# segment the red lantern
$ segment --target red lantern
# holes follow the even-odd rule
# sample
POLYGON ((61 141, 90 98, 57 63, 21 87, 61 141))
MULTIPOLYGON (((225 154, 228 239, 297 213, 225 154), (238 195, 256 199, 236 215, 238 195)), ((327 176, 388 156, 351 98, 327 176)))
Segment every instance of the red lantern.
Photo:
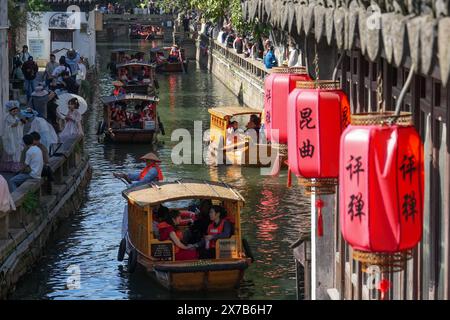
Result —
POLYGON ((287 143, 287 107, 289 94, 296 87, 296 81, 307 81, 311 80, 304 67, 297 67, 293 68, 283 67, 272 68, 272 73, 265 78, 265 101, 264 105, 265 123, 266 136, 269 141, 285 144, 287 143), (277 136, 276 130, 278 130, 278 134, 277 136))
POLYGON ((345 94, 341 89, 339 82, 331 81, 308 82, 297 82, 296 88, 290 94, 288 106, 288 158, 289 166, 296 175, 305 178, 300 181, 307 187, 307 193, 311 192, 310 187, 316 187, 316 193, 334 193, 335 187, 339 173, 339 151, 340 135, 350 121, 350 109, 348 100, 345 94))
POLYGON ((386 254, 391 257, 389 263, 393 263, 392 254, 403 252, 416 246, 422 237, 423 213, 423 146, 419 135, 413 126, 410 114, 401 115, 398 121, 390 114, 364 115, 352 115, 352 124, 342 133, 340 149, 340 173, 339 177, 340 193, 340 218, 341 230, 344 238, 355 250, 360 251, 354 258, 363 262, 367 257, 366 253, 375 253, 386 254), (395 119, 397 124, 390 124, 395 119))

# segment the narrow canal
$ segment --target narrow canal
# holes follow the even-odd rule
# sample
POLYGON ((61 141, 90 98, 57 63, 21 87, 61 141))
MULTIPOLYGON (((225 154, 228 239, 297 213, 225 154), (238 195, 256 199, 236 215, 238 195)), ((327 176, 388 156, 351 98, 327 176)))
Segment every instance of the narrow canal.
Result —
MULTIPOLYGON (((259 169, 233 166, 214 168, 204 165, 174 165, 171 161, 171 149, 178 141, 171 142, 171 131, 182 127, 193 133, 195 120, 202 121, 203 130, 209 128, 209 116, 207 109, 212 106, 238 104, 237 99, 225 86, 206 71, 197 69, 195 63, 191 61, 188 74, 158 75, 160 97, 159 112, 167 134, 161 138, 163 144, 157 148, 162 160, 162 168, 166 178, 195 178, 225 181, 238 189, 247 201, 242 216, 243 236, 249 240, 256 261, 247 271, 241 288, 237 292, 219 293, 179 294, 167 292, 142 271, 131 274, 127 273, 126 262, 120 263, 116 260, 118 246, 120 241, 123 206, 125 202, 121 194, 125 184, 113 177, 112 172, 137 169, 143 166, 138 160, 140 156, 149 151, 148 147, 140 145, 104 145, 98 142, 96 134, 97 124, 102 116, 102 106, 97 102, 92 106, 86 119, 86 147, 93 170, 92 180, 86 192, 86 198, 80 210, 63 224, 54 235, 44 255, 34 269, 20 281, 12 298, 17 299, 181 299, 185 298, 212 299, 226 298, 235 299, 296 299, 295 269, 292 251, 288 245, 298 239, 300 225, 299 214, 308 210, 301 199, 299 187, 286 188, 286 171, 278 177, 261 176, 259 169), (74 289, 67 288, 67 280, 74 266, 80 270, 80 288, 74 289)), ((98 94, 107 95, 111 92, 111 80, 106 68, 111 47, 98 45, 101 64, 98 94)), ((143 49, 141 42, 132 44, 143 49)), ((125 44, 115 44, 116 48, 125 44)))

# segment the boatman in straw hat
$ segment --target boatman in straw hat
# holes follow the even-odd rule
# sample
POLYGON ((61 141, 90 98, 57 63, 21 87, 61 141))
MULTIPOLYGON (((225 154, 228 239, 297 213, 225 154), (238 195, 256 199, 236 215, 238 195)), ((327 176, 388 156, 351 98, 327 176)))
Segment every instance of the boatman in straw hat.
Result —
POLYGON ((142 185, 148 184, 148 183, 161 181, 164 179, 162 171, 159 165, 161 161, 154 152, 149 152, 139 159, 146 161, 146 166, 142 171, 125 174, 126 173, 113 173, 114 177, 125 179, 128 183, 130 183, 132 187, 142 185))

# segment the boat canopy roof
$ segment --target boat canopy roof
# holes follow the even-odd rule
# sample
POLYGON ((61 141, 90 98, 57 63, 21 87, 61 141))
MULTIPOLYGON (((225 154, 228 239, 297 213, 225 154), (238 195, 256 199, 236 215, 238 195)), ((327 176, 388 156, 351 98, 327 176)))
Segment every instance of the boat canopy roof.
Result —
POLYGON ((118 52, 132 52, 145 54, 146 53, 140 50, 129 48, 117 48, 119 49, 114 49, 110 51, 115 53, 118 52))
POLYGON ((255 109, 246 107, 236 106, 229 106, 225 107, 219 107, 207 109, 209 113, 223 119, 227 116, 231 116, 230 117, 239 115, 254 114, 261 114, 262 110, 255 109))
POLYGON ((153 63, 141 62, 137 62, 130 61, 130 62, 119 64, 116 65, 116 68, 120 68, 132 66, 139 66, 155 68, 156 66, 157 65, 153 63))
POLYGON ((135 100, 148 101, 155 102, 159 101, 159 98, 152 96, 141 94, 132 93, 130 94, 124 94, 116 96, 114 96, 114 95, 101 97, 100 99, 104 104, 108 104, 113 102, 124 101, 137 101, 135 100))
POLYGON ((143 207, 152 206, 169 201, 174 201, 186 199, 204 199, 227 200, 245 202, 245 200, 239 193, 226 183, 220 182, 214 182, 201 180, 187 179, 181 179, 173 182, 158 182, 127 189, 123 191, 122 195, 133 204, 143 207))

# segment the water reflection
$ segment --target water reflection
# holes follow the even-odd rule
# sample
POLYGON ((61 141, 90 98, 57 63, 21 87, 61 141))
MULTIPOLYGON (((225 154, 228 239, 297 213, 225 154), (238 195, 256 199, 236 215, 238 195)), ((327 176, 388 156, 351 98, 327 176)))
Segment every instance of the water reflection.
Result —
MULTIPOLYGON (((112 171, 126 171, 142 168, 143 164, 138 161, 140 156, 148 151, 149 147, 141 145, 105 145, 98 143, 96 134, 97 124, 102 116, 102 106, 97 102, 89 112, 86 128, 86 147, 93 169, 93 178, 86 192, 86 199, 80 210, 63 224, 53 236, 51 244, 38 264, 18 285, 13 298, 20 299, 181 299, 189 298, 204 299, 295 299, 295 268, 289 244, 295 241, 299 234, 299 213, 306 210, 298 187, 286 188, 286 173, 282 172, 280 177, 261 176, 259 168, 248 168, 235 166, 211 167, 204 165, 175 165, 170 161, 171 149, 177 142, 170 141, 170 133, 176 128, 185 128, 193 133, 195 119, 203 121, 203 130, 209 126, 208 108, 217 105, 233 105, 239 102, 219 81, 209 74, 195 68, 195 64, 191 63, 187 74, 159 75, 160 93, 159 113, 165 126, 166 136, 160 137, 161 145, 157 148, 162 161, 162 170, 168 179, 184 177, 211 180, 221 180, 234 186, 248 200, 241 214, 243 234, 250 244, 256 261, 246 273, 241 289, 233 292, 197 293, 177 294, 166 291, 141 270, 131 275, 126 270, 126 263, 116 262, 124 201, 121 194, 124 185, 112 176, 112 171), (81 273, 81 288, 69 291, 66 284, 68 275, 67 268, 72 265, 79 266, 81 273)), ((107 95, 111 90, 111 81, 105 66, 108 61, 103 61, 98 96, 107 95)), ((109 57, 110 46, 98 47, 100 56, 109 57)), ((145 42, 147 48, 151 43, 145 42)))

